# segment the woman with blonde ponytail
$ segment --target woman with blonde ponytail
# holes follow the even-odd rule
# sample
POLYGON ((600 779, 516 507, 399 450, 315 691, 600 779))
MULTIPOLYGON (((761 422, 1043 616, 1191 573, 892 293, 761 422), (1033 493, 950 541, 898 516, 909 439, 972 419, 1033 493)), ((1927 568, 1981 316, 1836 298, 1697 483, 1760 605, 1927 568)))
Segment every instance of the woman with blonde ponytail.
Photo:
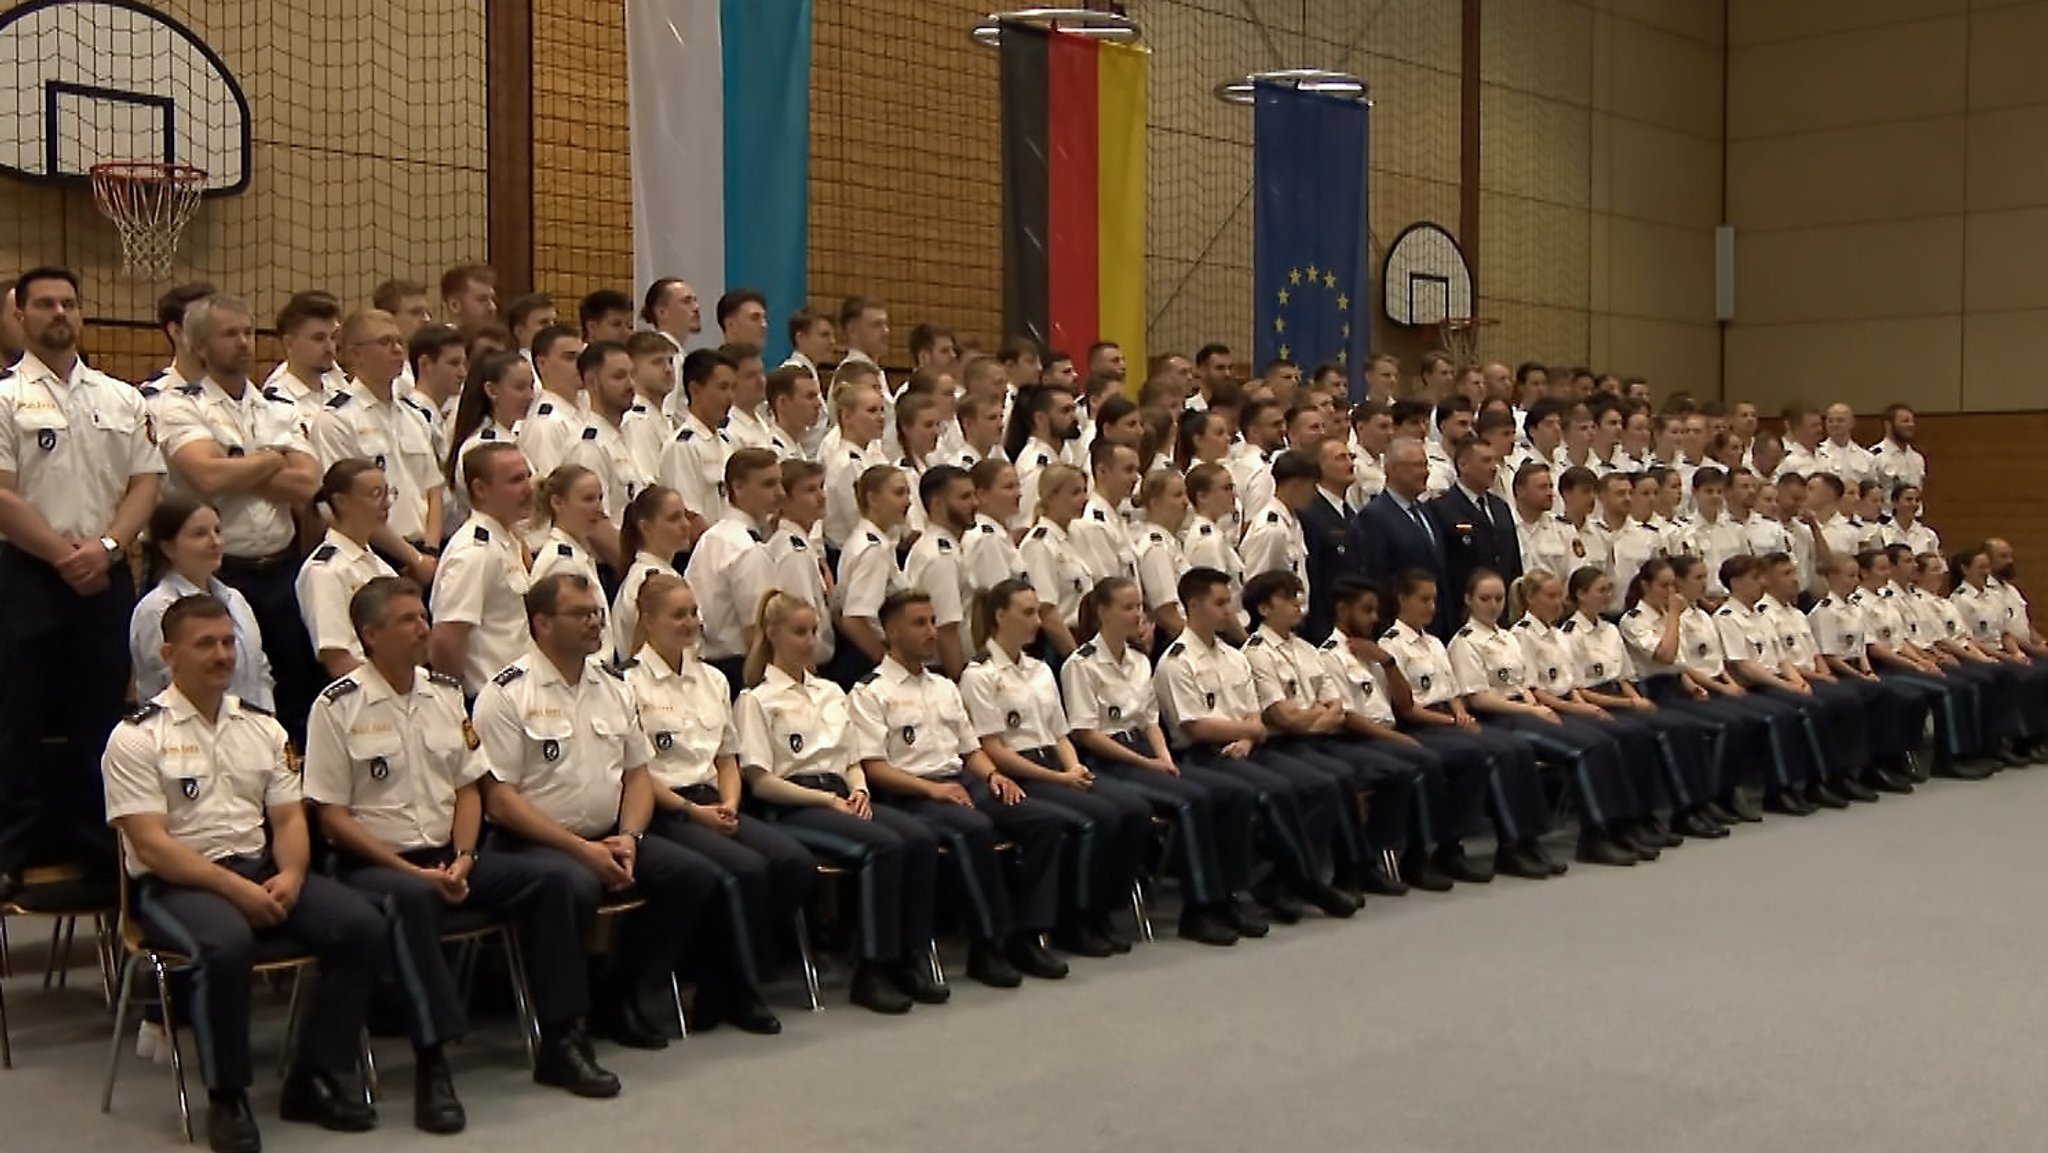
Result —
POLYGON ((530 579, 536 582, 555 572, 568 571, 584 576, 593 587, 602 588, 590 545, 593 532, 606 523, 603 483, 594 471, 581 465, 563 464, 535 485, 531 529, 535 536, 529 541, 533 557, 530 579))
POLYGON ((781 1028, 757 990, 776 974, 779 931, 802 906, 816 880, 816 860, 799 843, 766 821, 740 814, 742 779, 736 753, 739 743, 725 675, 697 657, 701 620, 694 591, 681 579, 658 574, 644 581, 637 596, 638 622, 634 655, 625 668, 625 681, 635 705, 638 724, 653 747, 654 815, 647 830, 705 858, 719 870, 729 938, 729 965, 714 964, 700 982, 692 1018, 699 1030, 724 1020, 750 1033, 775 1033, 781 1028))
POLYGON ((926 825, 899 809, 872 805, 845 691, 815 671, 819 612, 804 599, 778 590, 765 595, 758 611, 756 639, 744 667, 748 686, 735 703, 738 764, 748 786, 776 826, 823 860, 858 872, 860 932, 850 1000, 887 1015, 908 1012, 914 1001, 933 1004, 947 1000, 948 990, 934 981, 920 961, 931 942, 937 848, 936 838, 926 825))

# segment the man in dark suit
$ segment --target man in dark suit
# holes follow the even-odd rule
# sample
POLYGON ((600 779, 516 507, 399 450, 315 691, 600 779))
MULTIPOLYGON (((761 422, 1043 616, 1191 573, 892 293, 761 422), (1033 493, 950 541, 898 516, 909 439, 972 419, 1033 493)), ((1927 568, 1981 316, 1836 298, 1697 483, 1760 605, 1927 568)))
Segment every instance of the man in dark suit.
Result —
POLYGON ((1362 566, 1367 578, 1384 584, 1401 573, 1414 568, 1429 573, 1439 585, 1440 620, 1434 631, 1448 636, 1443 620, 1454 597, 1446 583, 1442 535, 1420 502, 1427 485, 1429 468, 1426 450, 1419 439, 1405 438, 1394 440, 1385 457, 1386 488, 1359 514, 1358 525, 1362 566))
POLYGON ((1494 571, 1510 583, 1522 574, 1522 563, 1512 511, 1506 502, 1489 490, 1495 478, 1496 460, 1492 448, 1475 439, 1469 439, 1452 450, 1456 479, 1451 487, 1427 506, 1443 546, 1448 586, 1440 589, 1440 603, 1461 604, 1471 575, 1482 568, 1494 571))
POLYGON ((1315 457, 1318 468, 1317 488, 1296 511, 1306 545, 1309 595, 1306 614, 1298 632, 1319 645, 1335 626, 1334 591, 1340 578, 1360 576, 1362 551, 1356 512, 1347 504, 1347 495, 1354 480, 1355 463, 1346 437, 1326 436, 1317 443, 1315 457))

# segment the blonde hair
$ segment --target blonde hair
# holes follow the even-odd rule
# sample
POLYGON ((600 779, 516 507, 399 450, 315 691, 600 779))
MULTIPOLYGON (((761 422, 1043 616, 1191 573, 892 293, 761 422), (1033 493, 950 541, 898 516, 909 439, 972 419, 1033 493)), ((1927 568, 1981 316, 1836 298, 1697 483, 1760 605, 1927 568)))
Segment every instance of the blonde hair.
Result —
POLYGON ((1533 568, 1514 581, 1509 590, 1509 607, 1512 618, 1517 621, 1527 614, 1531 599, 1543 589, 1559 583, 1560 578, 1546 570, 1533 568))
POLYGON ((1066 484, 1072 483, 1082 486, 1085 492, 1087 477, 1079 468, 1063 463, 1054 463, 1046 466, 1041 470, 1038 480, 1038 495, 1041 511, 1047 498, 1066 484))
POLYGON ((656 573, 646 578, 634 598, 637 616, 633 633, 626 651, 628 657, 636 653, 649 642, 648 621, 664 603, 665 599, 679 592, 692 591, 686 581, 680 577, 665 573, 656 573))
POLYGON ((809 600, 778 589, 764 595, 756 613, 757 629, 755 639, 746 656, 742 674, 743 685, 752 688, 761 682, 768 667, 772 663, 771 632, 786 624, 798 611, 817 612, 809 600))
POLYGON ((552 505, 554 500, 566 497, 577 481, 586 476, 595 477, 594 470, 578 464, 566 463, 556 468, 534 486, 532 517, 534 525, 538 528, 552 527, 554 520, 552 505))
POLYGON ((1139 508, 1148 509, 1156 501, 1163 498, 1169 490, 1172 483, 1179 481, 1185 485, 1185 477, 1179 472, 1166 467, 1154 470, 1145 476, 1139 491, 1139 508))

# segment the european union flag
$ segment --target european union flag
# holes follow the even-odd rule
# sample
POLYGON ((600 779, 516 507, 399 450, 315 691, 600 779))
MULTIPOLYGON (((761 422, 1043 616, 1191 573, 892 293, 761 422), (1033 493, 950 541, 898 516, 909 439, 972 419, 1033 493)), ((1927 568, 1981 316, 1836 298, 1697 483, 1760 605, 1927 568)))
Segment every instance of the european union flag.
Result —
POLYGON ((1345 366, 1355 400, 1361 393, 1361 372, 1369 357, 1371 330, 1368 225, 1368 109, 1363 102, 1261 82, 1256 90, 1254 123, 1256 352, 1259 367, 1279 356, 1294 360, 1306 373, 1322 362, 1345 366))

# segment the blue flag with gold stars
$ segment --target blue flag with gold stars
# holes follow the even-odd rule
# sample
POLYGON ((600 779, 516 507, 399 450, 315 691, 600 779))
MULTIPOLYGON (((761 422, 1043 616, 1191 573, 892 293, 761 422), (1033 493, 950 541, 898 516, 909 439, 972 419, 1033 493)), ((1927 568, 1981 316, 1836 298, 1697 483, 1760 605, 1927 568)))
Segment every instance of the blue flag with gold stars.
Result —
POLYGON ((1368 220, 1368 108, 1362 102, 1262 82, 1256 90, 1254 130, 1256 337, 1256 371, 1277 357, 1291 359, 1307 374, 1321 363, 1343 365, 1355 400, 1362 395, 1362 369, 1369 359, 1371 331, 1368 220))

